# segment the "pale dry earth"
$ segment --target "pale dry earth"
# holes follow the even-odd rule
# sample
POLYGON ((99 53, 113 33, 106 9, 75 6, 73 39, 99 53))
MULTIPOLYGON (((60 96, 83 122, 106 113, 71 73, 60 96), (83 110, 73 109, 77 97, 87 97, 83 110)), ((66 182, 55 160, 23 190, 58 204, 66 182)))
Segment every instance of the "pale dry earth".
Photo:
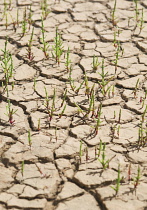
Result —
MULTIPOLYGON (((2 66, 0 76, 1 85, 0 110, 0 210, 10 209, 67 210, 116 210, 147 210, 147 132, 146 130, 147 118, 145 111, 147 100, 145 94, 147 87, 147 0, 140 0, 138 6, 141 15, 142 7, 144 12, 144 22, 142 31, 135 21, 135 9, 134 2, 130 0, 121 0, 117 1, 115 17, 116 26, 112 26, 111 13, 114 6, 114 0, 63 0, 59 1, 48 0, 48 7, 50 12, 44 21, 45 33, 45 39, 49 44, 49 58, 46 59, 41 49, 42 44, 41 35, 41 17, 42 13, 39 0, 12 0, 12 4, 7 12, 7 25, 6 18, 3 14, 4 8, 3 1, 0 0, 0 49, 4 49, 6 37, 8 37, 8 48, 13 57, 14 72, 8 86, 10 96, 3 90, 2 83, 4 76, 2 66), (69 83, 69 74, 65 65, 67 48, 70 47, 70 57, 72 68, 71 76, 77 89, 84 79, 84 75, 86 72, 89 88, 94 88, 95 98, 95 111, 102 104, 101 124, 97 135, 94 133, 96 122, 91 113, 84 117, 84 113, 89 108, 89 101, 85 89, 84 82, 79 92, 73 91, 69 83), (105 64, 106 81, 111 80, 108 84, 111 88, 104 98, 99 83, 102 63, 93 71, 92 62, 94 55, 98 57, 100 63, 104 57, 105 64), (56 26, 61 34, 65 53, 61 56, 61 62, 59 67, 52 56, 56 26), (26 35, 22 37, 22 29, 21 24, 25 7, 28 15, 31 2, 32 20, 30 30, 28 26, 26 35), (48 94, 50 106, 52 106, 54 87, 56 91, 55 104, 56 109, 50 123, 47 111, 44 105, 46 96, 45 87, 48 94), (106 143, 106 160, 110 160, 109 167, 104 170, 100 161, 103 157, 98 155, 100 140, 106 143), (27 57, 27 49, 33 24, 34 32, 32 51, 35 58, 31 62, 27 57), (7 99, 10 99, 11 105, 16 112, 12 118, 16 121, 11 125, 6 114, 7 99), (124 52, 120 52, 116 70, 114 63, 117 48, 114 42, 114 33, 119 31, 116 35, 116 41, 119 41, 124 52), (143 133, 145 143, 139 147, 138 134, 144 112, 143 133), (117 196, 111 186, 116 187, 119 163, 121 180, 120 187, 117 196), (140 166, 141 176, 135 191, 134 187, 138 166, 140 166), (12 22, 16 22, 17 7, 19 11, 19 24, 16 28, 16 33, 12 22), (28 141, 28 130, 31 134, 31 148, 28 141), (60 107, 64 97, 65 90, 67 90, 64 105, 60 107), (66 103, 66 109, 60 119, 60 115, 66 103), (80 162, 80 148, 82 140, 82 153, 80 162), (37 124, 40 119, 40 128, 37 124), (22 171, 23 160, 25 165, 22 171), (34 88, 34 77, 36 81, 34 88), (11 87, 14 81, 14 88, 11 87), (136 89, 137 80, 139 82, 136 89)), ((1 50, 0 55, 4 55, 1 50)))

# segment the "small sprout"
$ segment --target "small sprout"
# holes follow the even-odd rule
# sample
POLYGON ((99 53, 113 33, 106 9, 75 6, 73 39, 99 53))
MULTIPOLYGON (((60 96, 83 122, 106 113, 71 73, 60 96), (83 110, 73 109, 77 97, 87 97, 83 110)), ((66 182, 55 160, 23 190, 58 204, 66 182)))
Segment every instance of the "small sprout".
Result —
POLYGON ((26 10, 26 6, 23 14, 22 28, 22 37, 26 34, 27 28, 27 23, 26 10))
POLYGON ((113 26, 116 26, 117 25, 116 20, 115 14, 116 10, 116 6, 117 0, 115 0, 114 5, 112 12, 111 19, 113 26))
POLYGON ((34 28, 33 26, 30 38, 28 45, 26 57, 27 59, 28 57, 29 61, 33 61, 34 57, 33 53, 32 52, 32 44, 34 33, 34 28))
POLYGON ((68 72, 69 72, 70 68, 71 61, 69 57, 70 51, 68 46, 68 49, 66 55, 66 60, 65 64, 67 71, 68 72))
POLYGON ((44 20, 46 19, 50 12, 50 10, 48 8, 47 0, 42 0, 41 3, 42 16, 44 20))
POLYGON ((21 172, 23 178, 24 172, 24 159, 21 164, 21 172))
POLYGON ((139 84, 139 78, 138 78, 136 83, 135 88, 133 92, 134 94, 134 98, 136 98, 136 96, 139 84))
POLYGON ((137 189, 137 188, 139 184, 140 178, 141 180, 141 175, 140 166, 138 164, 137 175, 138 176, 134 177, 134 188, 135 194, 137 189))
POLYGON ((62 107, 65 101, 67 93, 67 89, 66 89, 63 95, 63 99, 62 100, 60 108, 61 107, 62 107))
POLYGON ((60 64, 60 60, 62 55, 64 51, 63 42, 61 38, 61 34, 58 32, 58 28, 56 28, 56 35, 54 39, 54 44, 53 49, 54 53, 52 53, 53 58, 55 58, 56 62, 56 64, 57 62, 59 66, 60 64))
POLYGON ((28 132, 28 143, 31 151, 32 142, 30 129, 28 132))
POLYGON ((49 46, 48 42, 45 41, 45 32, 43 18, 42 19, 41 24, 42 24, 41 28, 42 36, 41 40, 43 44, 43 47, 41 47, 41 51, 42 50, 44 54, 46 59, 50 57, 49 56, 48 52, 49 46))
POLYGON ((13 120, 13 116, 17 111, 18 110, 13 110, 15 109, 11 108, 11 104, 9 99, 8 98, 7 103, 8 103, 6 107, 6 109, 7 113, 4 114, 8 116, 8 122, 12 125, 14 125, 15 120, 13 120))
POLYGON ((63 108, 63 109, 59 115, 59 119, 60 118, 62 117, 64 113, 66 108, 66 103, 64 107, 63 108))
POLYGON ((120 176, 121 171, 120 170, 120 163, 118 166, 118 173, 116 181, 116 187, 111 186, 111 188, 115 190, 116 196, 118 194, 120 187, 120 183, 122 179, 120 176))
POLYGON ((93 57, 92 68, 95 72, 97 70, 99 65, 100 65, 100 62, 98 62, 98 57, 97 57, 94 55, 93 57))
POLYGON ((114 120, 116 117, 116 111, 114 111, 114 120))
POLYGON ((102 143, 102 148, 101 149, 102 153, 101 158, 103 159, 98 159, 101 164, 103 169, 105 169, 109 167, 109 162, 110 162, 109 158, 107 161, 106 158, 105 152, 106 144, 107 143, 102 143))
POLYGON ((117 129, 117 134, 119 138, 120 130, 120 124, 117 129))
POLYGON ((102 104, 100 104, 99 108, 98 106, 97 116, 95 128, 94 132, 96 136, 98 134, 100 123, 101 125, 101 120, 100 119, 102 112, 101 113, 102 108, 102 104))

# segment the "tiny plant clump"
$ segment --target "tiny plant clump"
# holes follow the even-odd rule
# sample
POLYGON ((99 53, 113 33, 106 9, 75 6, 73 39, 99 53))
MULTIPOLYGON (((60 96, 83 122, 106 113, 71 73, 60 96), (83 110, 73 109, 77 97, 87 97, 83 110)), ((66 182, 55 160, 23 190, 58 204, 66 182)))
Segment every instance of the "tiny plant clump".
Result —
POLYGON ((28 41, 28 45, 26 57, 27 59, 28 57, 29 61, 33 61, 34 57, 32 50, 32 45, 34 32, 34 28, 33 26, 32 31, 29 42, 28 41))
POLYGON ((97 70, 99 65, 100 65, 100 62, 98 61, 98 57, 97 57, 94 55, 93 57, 92 68, 95 72, 97 70))
POLYGON ((56 26, 56 35, 54 39, 54 43, 52 55, 58 65, 60 65, 60 63, 61 57, 64 51, 63 42, 61 38, 61 34, 58 32, 58 28, 56 26))
MULTIPOLYGON (((3 84, 4 90, 8 90, 8 86, 10 79, 11 77, 12 79, 14 67, 13 65, 13 61, 11 53, 9 51, 8 49, 7 51, 8 39, 6 39, 5 44, 4 50, 1 50, 3 54, 0 58, 1 62, 1 66, 3 70, 4 76, 4 82, 3 84)), ((7 98, 8 96, 8 91, 7 93, 7 98)))
POLYGON ((120 184, 122 179, 120 175, 121 174, 120 167, 120 163, 118 166, 118 172, 116 182, 116 186, 115 187, 111 186, 112 189, 114 189, 116 194, 114 195, 117 195, 119 191, 120 187, 120 184))
POLYGON ((16 109, 15 111, 12 107, 11 109, 11 104, 9 98, 7 101, 6 109, 6 113, 4 114, 8 116, 8 123, 9 121, 10 125, 14 125, 15 120, 13 118, 14 114, 18 111, 16 109))
POLYGON ((42 35, 41 40, 43 44, 43 48, 42 46, 41 49, 43 52, 46 59, 50 58, 49 57, 49 53, 48 52, 50 44, 49 46, 48 42, 45 41, 45 35, 44 22, 42 17, 41 25, 41 29, 42 35))

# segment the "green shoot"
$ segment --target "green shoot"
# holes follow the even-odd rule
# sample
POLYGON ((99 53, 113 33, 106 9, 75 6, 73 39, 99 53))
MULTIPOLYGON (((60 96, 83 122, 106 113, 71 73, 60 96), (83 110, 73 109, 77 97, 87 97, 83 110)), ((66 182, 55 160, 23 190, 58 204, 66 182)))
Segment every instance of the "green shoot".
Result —
POLYGON ((26 57, 30 60, 28 61, 33 61, 34 57, 33 53, 32 52, 32 44, 34 33, 34 28, 33 26, 30 38, 28 45, 26 57))
POLYGON ((116 181, 116 187, 111 186, 111 188, 115 190, 116 194, 117 195, 120 188, 120 183, 122 178, 120 176, 121 171, 120 170, 120 163, 118 166, 118 173, 116 181))
POLYGON ((5 44, 4 50, 1 50, 3 54, 0 59, 2 61, 1 65, 2 69, 3 69, 5 82, 4 83, 6 84, 4 85, 5 87, 3 88, 9 90, 7 89, 9 82, 10 78, 12 78, 13 74, 13 68, 14 70, 12 56, 10 52, 8 51, 10 50, 7 50, 8 39, 6 39, 5 44))
POLYGON ((98 62, 98 57, 97 57, 94 55, 93 57, 92 68, 95 72, 97 70, 99 65, 100 65, 100 62, 98 62))
POLYGON ((71 61, 69 57, 70 51, 68 46, 68 49, 66 55, 66 60, 65 64, 67 71, 68 72, 69 72, 71 61))
POLYGON ((42 25, 41 29, 42 33, 42 37, 41 40, 43 44, 43 47, 41 47, 41 51, 42 50, 44 54, 46 59, 49 58, 48 49, 49 49, 49 45, 45 40, 45 32, 43 18, 42 19, 42 25))
POLYGON ((109 164, 110 160, 108 159, 107 161, 106 158, 105 151, 106 147, 106 143, 102 143, 102 148, 101 149, 102 153, 101 158, 103 159, 98 159, 101 164, 103 169, 105 169, 109 167, 109 164))
POLYGON ((8 116, 8 120, 11 125, 14 125, 15 120, 13 120, 13 116, 17 111, 18 110, 13 110, 15 109, 11 108, 11 104, 9 99, 8 98, 7 103, 8 103, 6 107, 6 111, 8 111, 4 114, 8 116))
POLYGON ((50 10, 48 8, 47 0, 42 0, 41 3, 42 16, 44 20, 46 19, 50 12, 50 10))
POLYGON ((136 98, 136 96, 139 84, 139 77, 136 83, 135 88, 133 92, 134 94, 134 98, 136 98))
POLYGON ((26 10, 26 6, 23 14, 22 28, 22 37, 26 34, 27 28, 27 23, 26 10))
POLYGON ((24 159, 21 164, 21 173, 23 177, 24 174, 24 159))
POLYGON ((28 134, 28 143, 31 151, 32 140, 31 137, 31 133, 29 129, 28 134))
POLYGON ((55 58, 56 62, 56 64, 57 62, 59 66, 60 64, 61 55, 62 55, 64 50, 63 49, 63 43, 61 39, 61 35, 58 31, 58 28, 56 28, 56 35, 54 39, 54 44, 53 49, 54 53, 52 53, 53 58, 55 58))
POLYGON ((134 190, 136 193, 137 187, 139 184, 139 182, 141 178, 141 173, 140 166, 138 164, 137 175, 138 176, 134 177, 134 190))
POLYGON ((117 25, 115 16, 116 8, 116 4, 117 0, 115 0, 114 5, 112 12, 111 19, 113 26, 116 26, 117 25))

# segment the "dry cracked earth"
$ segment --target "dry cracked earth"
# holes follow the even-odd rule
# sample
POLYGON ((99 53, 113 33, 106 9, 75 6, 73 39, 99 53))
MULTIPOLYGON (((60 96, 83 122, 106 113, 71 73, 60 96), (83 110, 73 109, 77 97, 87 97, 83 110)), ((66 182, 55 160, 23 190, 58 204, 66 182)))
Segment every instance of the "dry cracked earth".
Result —
POLYGON ((116 11, 114 0, 62 0, 58 1, 48 0, 47 7, 41 7, 47 1, 32 0, 20 0, 4 1, 0 0, 0 54, 1 58, 0 77, 1 94, 0 99, 0 210, 6 209, 73 210, 97 210, 101 209, 108 210, 143 210, 147 209, 147 107, 147 4, 146 0, 139 0, 135 7, 135 1, 127 0, 120 0, 116 2, 116 11), (13 72, 8 82, 5 81, 7 73, 4 69, 4 55, 12 58, 7 61, 13 61, 13 66, 11 65, 13 72), (56 32, 58 37, 61 41, 59 48, 61 54, 59 66, 56 61, 54 48, 56 32), (42 33, 43 29, 48 53, 47 59, 41 47, 43 47, 42 33), (34 27, 34 34, 32 40, 31 59, 28 55, 28 44, 34 27), (23 27, 26 19, 26 30, 23 35, 23 27), (6 45, 7 53, 3 53, 6 45), (69 50, 69 63, 67 63, 69 50))

